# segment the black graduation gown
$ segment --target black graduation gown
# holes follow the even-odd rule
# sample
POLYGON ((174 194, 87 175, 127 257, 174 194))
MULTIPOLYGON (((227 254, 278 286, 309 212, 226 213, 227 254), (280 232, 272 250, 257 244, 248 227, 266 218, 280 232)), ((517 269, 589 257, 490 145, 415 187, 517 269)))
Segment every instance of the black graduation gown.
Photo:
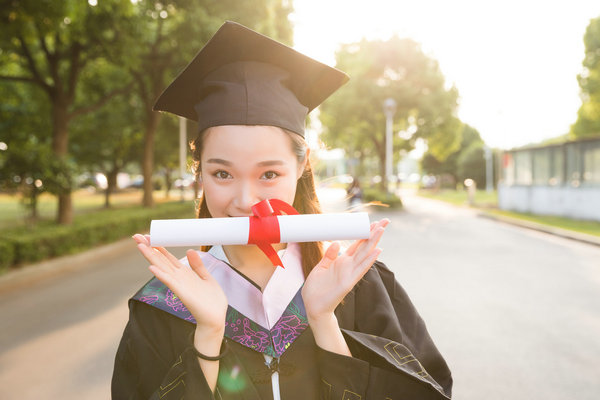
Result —
MULTIPOLYGON (((382 400, 415 399, 450 399, 452 383, 450 370, 431 339, 422 320, 405 292, 395 279, 393 273, 382 263, 377 261, 335 311, 338 322, 353 357, 348 357, 326 351, 316 345, 310 327, 304 330, 280 357, 278 364, 280 394, 283 400, 305 399, 382 400)), ((253 399, 272 399, 271 373, 262 353, 228 339, 229 352, 220 362, 218 383, 214 395, 209 388, 193 350, 194 324, 140 301, 129 300, 130 316, 117 352, 112 382, 112 399, 253 399)))

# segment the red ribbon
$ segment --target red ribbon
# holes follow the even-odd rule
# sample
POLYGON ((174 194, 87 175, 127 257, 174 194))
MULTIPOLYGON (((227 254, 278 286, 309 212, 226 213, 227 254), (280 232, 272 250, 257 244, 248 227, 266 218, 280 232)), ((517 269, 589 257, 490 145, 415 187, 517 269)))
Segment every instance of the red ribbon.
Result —
POLYGON ((283 211, 288 215, 295 215, 299 214, 292 206, 282 200, 274 199, 266 199, 252 206, 252 211, 254 215, 250 217, 248 244, 256 244, 270 260, 274 266, 279 266, 284 267, 277 253, 271 245, 275 243, 280 243, 280 229, 278 220, 276 215, 281 215, 283 211))

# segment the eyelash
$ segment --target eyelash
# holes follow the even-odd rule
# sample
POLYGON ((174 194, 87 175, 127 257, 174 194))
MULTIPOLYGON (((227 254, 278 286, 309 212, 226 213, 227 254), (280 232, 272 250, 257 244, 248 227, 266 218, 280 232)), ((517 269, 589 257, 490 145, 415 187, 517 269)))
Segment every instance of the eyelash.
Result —
POLYGON ((229 173, 223 170, 218 170, 213 173, 214 178, 215 177, 221 180, 229 179, 231 176, 229 173), (221 176, 224 174, 228 175, 225 177, 221 176))
POLYGON ((274 179, 280 175, 277 172, 273 171, 266 171, 261 177, 265 177, 266 181, 267 180, 271 180, 274 179), (274 176, 271 178, 266 178, 265 176, 268 174, 272 174, 274 176))
MULTIPOLYGON (((231 174, 230 174, 226 171, 222 170, 218 170, 213 173, 214 178, 215 177, 221 180, 229 179, 231 178, 231 174)), ((261 179, 270 180, 277 178, 280 174, 274 171, 267 171, 261 175, 261 179), (272 175, 272 177, 268 179, 267 175, 272 175)))

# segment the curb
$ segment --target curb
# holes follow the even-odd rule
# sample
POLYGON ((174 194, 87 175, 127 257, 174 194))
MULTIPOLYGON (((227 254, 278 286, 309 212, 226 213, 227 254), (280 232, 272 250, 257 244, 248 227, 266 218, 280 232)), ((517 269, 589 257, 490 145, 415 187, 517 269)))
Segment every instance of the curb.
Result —
POLYGON ((519 219, 505 216, 500 216, 480 211, 477 216, 505 223, 550 234, 561 237, 593 245, 600 246, 600 237, 559 228, 519 219))
POLYGON ((132 238, 125 238, 113 243, 102 245, 76 254, 63 256, 47 260, 32 264, 28 264, 0 275, 0 293, 4 293, 23 288, 44 280, 61 275, 67 272, 81 271, 90 267, 100 258, 117 255, 126 251, 130 251, 134 248, 132 238))

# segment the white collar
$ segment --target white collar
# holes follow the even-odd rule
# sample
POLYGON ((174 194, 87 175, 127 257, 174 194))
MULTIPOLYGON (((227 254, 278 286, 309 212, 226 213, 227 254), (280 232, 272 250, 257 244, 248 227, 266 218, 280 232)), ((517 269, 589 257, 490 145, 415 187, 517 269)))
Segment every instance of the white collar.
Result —
POLYGON ((222 246, 213 246, 208 253, 200 253, 206 268, 219 283, 227 296, 229 305, 260 325, 270 330, 277 322, 304 282, 304 275, 302 269, 300 246, 296 243, 290 243, 286 248, 278 252, 285 268, 277 267, 262 293, 258 287, 243 276, 231 266, 222 246))

